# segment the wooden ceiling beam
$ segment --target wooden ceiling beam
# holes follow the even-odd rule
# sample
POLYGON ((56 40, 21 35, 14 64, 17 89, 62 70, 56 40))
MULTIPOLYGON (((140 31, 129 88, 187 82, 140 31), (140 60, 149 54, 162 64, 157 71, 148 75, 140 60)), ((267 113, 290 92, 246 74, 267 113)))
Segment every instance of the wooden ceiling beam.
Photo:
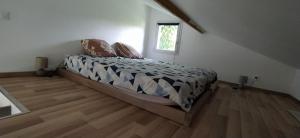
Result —
POLYGON ((162 6, 167 9, 172 13, 178 17, 182 20, 184 21, 192 27, 201 33, 205 33, 206 31, 199 25, 193 20, 185 13, 178 7, 172 2, 169 0, 153 0, 162 6))

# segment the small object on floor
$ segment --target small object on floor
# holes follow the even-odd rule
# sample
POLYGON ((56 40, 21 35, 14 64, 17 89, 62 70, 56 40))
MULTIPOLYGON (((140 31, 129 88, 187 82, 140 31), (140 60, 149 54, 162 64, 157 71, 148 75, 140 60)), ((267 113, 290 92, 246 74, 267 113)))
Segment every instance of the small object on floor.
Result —
POLYGON ((240 88, 237 86, 232 86, 232 89, 236 90, 240 88))
POLYGON ((243 89, 245 87, 248 82, 248 76, 243 76, 243 75, 239 77, 239 89, 243 89))
POLYGON ((232 89, 236 90, 243 89, 245 88, 243 87, 242 87, 238 84, 234 85, 232 85, 232 89))
POLYGON ((293 110, 288 110, 288 112, 300 122, 300 112, 293 110))
POLYGON ((36 75, 42 77, 51 77, 55 75, 56 74, 56 70, 40 70, 36 72, 36 75))
POLYGON ((47 74, 47 70, 46 70, 48 67, 48 58, 46 57, 36 57, 36 75, 39 76, 46 76, 47 74))
POLYGON ((55 70, 49 70, 48 72, 47 70, 46 76, 48 77, 52 77, 58 72, 55 70))

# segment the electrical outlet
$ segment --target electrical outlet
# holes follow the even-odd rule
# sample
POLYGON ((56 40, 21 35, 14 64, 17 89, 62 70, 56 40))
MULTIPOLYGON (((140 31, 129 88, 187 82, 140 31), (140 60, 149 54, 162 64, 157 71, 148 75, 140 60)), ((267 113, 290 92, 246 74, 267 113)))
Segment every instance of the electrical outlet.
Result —
POLYGON ((258 81, 260 79, 259 76, 255 76, 252 78, 256 81, 258 81))

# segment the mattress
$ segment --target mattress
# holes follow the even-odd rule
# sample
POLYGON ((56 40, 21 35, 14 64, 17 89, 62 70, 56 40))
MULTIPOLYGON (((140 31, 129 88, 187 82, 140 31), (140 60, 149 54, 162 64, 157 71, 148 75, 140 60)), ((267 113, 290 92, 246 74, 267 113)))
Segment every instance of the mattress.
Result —
POLYGON ((129 89, 137 93, 163 97, 169 99, 179 105, 183 110, 188 112, 191 108, 193 104, 203 92, 207 91, 212 83, 217 80, 217 74, 212 70, 188 67, 149 59, 133 59, 118 57, 92 57, 85 55, 75 55, 65 57, 65 65, 66 69, 79 74, 92 80, 115 86, 129 89))

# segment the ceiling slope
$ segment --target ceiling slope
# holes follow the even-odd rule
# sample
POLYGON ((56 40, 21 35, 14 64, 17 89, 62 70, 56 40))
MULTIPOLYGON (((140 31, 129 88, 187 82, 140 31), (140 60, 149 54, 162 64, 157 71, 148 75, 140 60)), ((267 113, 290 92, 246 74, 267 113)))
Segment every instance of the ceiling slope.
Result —
POLYGON ((170 0, 200 25, 208 32, 219 36, 245 47, 286 64, 298 68, 300 68, 300 0, 225 0, 170 0))
POLYGON ((184 21, 199 32, 201 33, 205 33, 205 30, 198 24, 185 13, 180 9, 173 3, 169 0, 153 0, 157 3, 159 3, 159 4, 167 9, 182 20, 184 21))

